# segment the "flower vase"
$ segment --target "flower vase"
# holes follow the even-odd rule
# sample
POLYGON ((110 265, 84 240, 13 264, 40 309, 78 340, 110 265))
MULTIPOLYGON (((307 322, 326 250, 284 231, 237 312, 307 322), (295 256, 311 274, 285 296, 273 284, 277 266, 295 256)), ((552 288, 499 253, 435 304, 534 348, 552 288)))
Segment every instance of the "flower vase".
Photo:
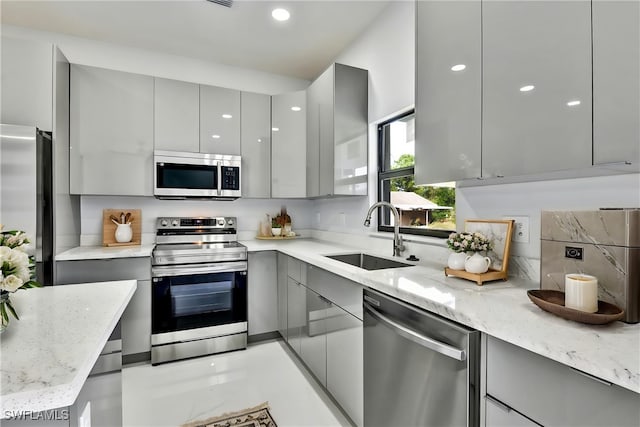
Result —
POLYGON ((447 262, 448 267, 454 270, 465 270, 465 262, 467 255, 463 252, 452 252, 449 256, 447 262))
POLYGON ((477 252, 476 252, 471 256, 467 256, 464 263, 464 267, 465 271, 478 274, 486 272, 491 264, 491 259, 485 256, 484 257, 477 252))

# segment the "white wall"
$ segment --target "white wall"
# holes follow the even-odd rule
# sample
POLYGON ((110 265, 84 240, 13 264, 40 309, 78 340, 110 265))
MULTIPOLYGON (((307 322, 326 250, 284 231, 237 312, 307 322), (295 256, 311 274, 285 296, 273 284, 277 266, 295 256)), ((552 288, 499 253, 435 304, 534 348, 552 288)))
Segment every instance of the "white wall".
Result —
POLYGON ((62 34, 40 31, 16 26, 2 25, 2 35, 28 39, 43 40, 57 45, 71 63, 100 67, 117 70, 224 87, 246 91, 269 94, 283 93, 305 89, 309 85, 309 81, 243 68, 230 66, 207 61, 97 41, 62 34))
POLYGON ((274 216, 280 212, 281 206, 286 206, 288 214, 292 217, 292 229, 299 232, 311 228, 311 201, 305 200, 257 199, 240 199, 233 201, 197 201, 175 200, 160 200, 150 197, 82 196, 81 201, 81 213, 82 217, 81 234, 81 245, 102 245, 102 209, 142 209, 142 235, 143 244, 150 244, 154 242, 157 217, 236 216, 239 238, 244 239, 251 238, 257 235, 259 222, 263 220, 267 214, 274 216))

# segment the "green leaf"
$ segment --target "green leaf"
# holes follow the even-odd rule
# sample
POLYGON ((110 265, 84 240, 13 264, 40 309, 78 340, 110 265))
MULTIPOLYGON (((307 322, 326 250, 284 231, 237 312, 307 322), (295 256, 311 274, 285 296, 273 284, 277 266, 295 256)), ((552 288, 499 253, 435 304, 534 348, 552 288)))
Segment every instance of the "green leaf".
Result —
POLYGON ((38 288, 42 287, 42 285, 36 281, 31 280, 31 281, 26 282, 21 288, 21 289, 34 288, 38 288))
POLYGON ((19 320, 19 318, 15 310, 11 304, 10 301, 7 301, 6 304, 7 308, 8 308, 15 319, 19 320))
POLYGON ((4 320, 5 324, 9 322, 9 318, 7 312, 6 313, 5 303, 0 303, 0 314, 4 320))

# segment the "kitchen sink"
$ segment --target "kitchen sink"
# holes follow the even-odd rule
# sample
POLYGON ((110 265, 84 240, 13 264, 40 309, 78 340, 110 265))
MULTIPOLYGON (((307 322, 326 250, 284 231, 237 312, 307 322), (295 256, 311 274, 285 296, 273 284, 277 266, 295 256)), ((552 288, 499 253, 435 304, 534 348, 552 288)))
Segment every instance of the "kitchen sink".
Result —
POLYGON ((331 255, 327 255, 326 257, 358 267, 367 270, 375 270, 405 267, 411 267, 413 265, 374 256, 362 253, 351 253, 353 254, 331 255))

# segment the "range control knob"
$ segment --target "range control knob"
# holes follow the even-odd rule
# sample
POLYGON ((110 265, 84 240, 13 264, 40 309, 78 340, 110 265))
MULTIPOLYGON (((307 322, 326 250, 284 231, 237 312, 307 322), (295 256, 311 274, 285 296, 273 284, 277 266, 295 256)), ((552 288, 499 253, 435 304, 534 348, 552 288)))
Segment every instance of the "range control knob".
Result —
POLYGON ((234 221, 232 219, 228 219, 230 220, 227 220, 227 224, 228 226, 232 226, 234 225, 234 221))
POLYGON ((165 218, 164 220, 161 220, 161 226, 164 227, 168 226, 168 222, 165 218))
POLYGON ((179 221, 178 219, 174 219, 171 224, 172 226, 177 227, 179 226, 179 221))
POLYGON ((225 222, 225 220, 223 219, 219 219, 218 218, 217 223, 220 226, 224 226, 225 222))

